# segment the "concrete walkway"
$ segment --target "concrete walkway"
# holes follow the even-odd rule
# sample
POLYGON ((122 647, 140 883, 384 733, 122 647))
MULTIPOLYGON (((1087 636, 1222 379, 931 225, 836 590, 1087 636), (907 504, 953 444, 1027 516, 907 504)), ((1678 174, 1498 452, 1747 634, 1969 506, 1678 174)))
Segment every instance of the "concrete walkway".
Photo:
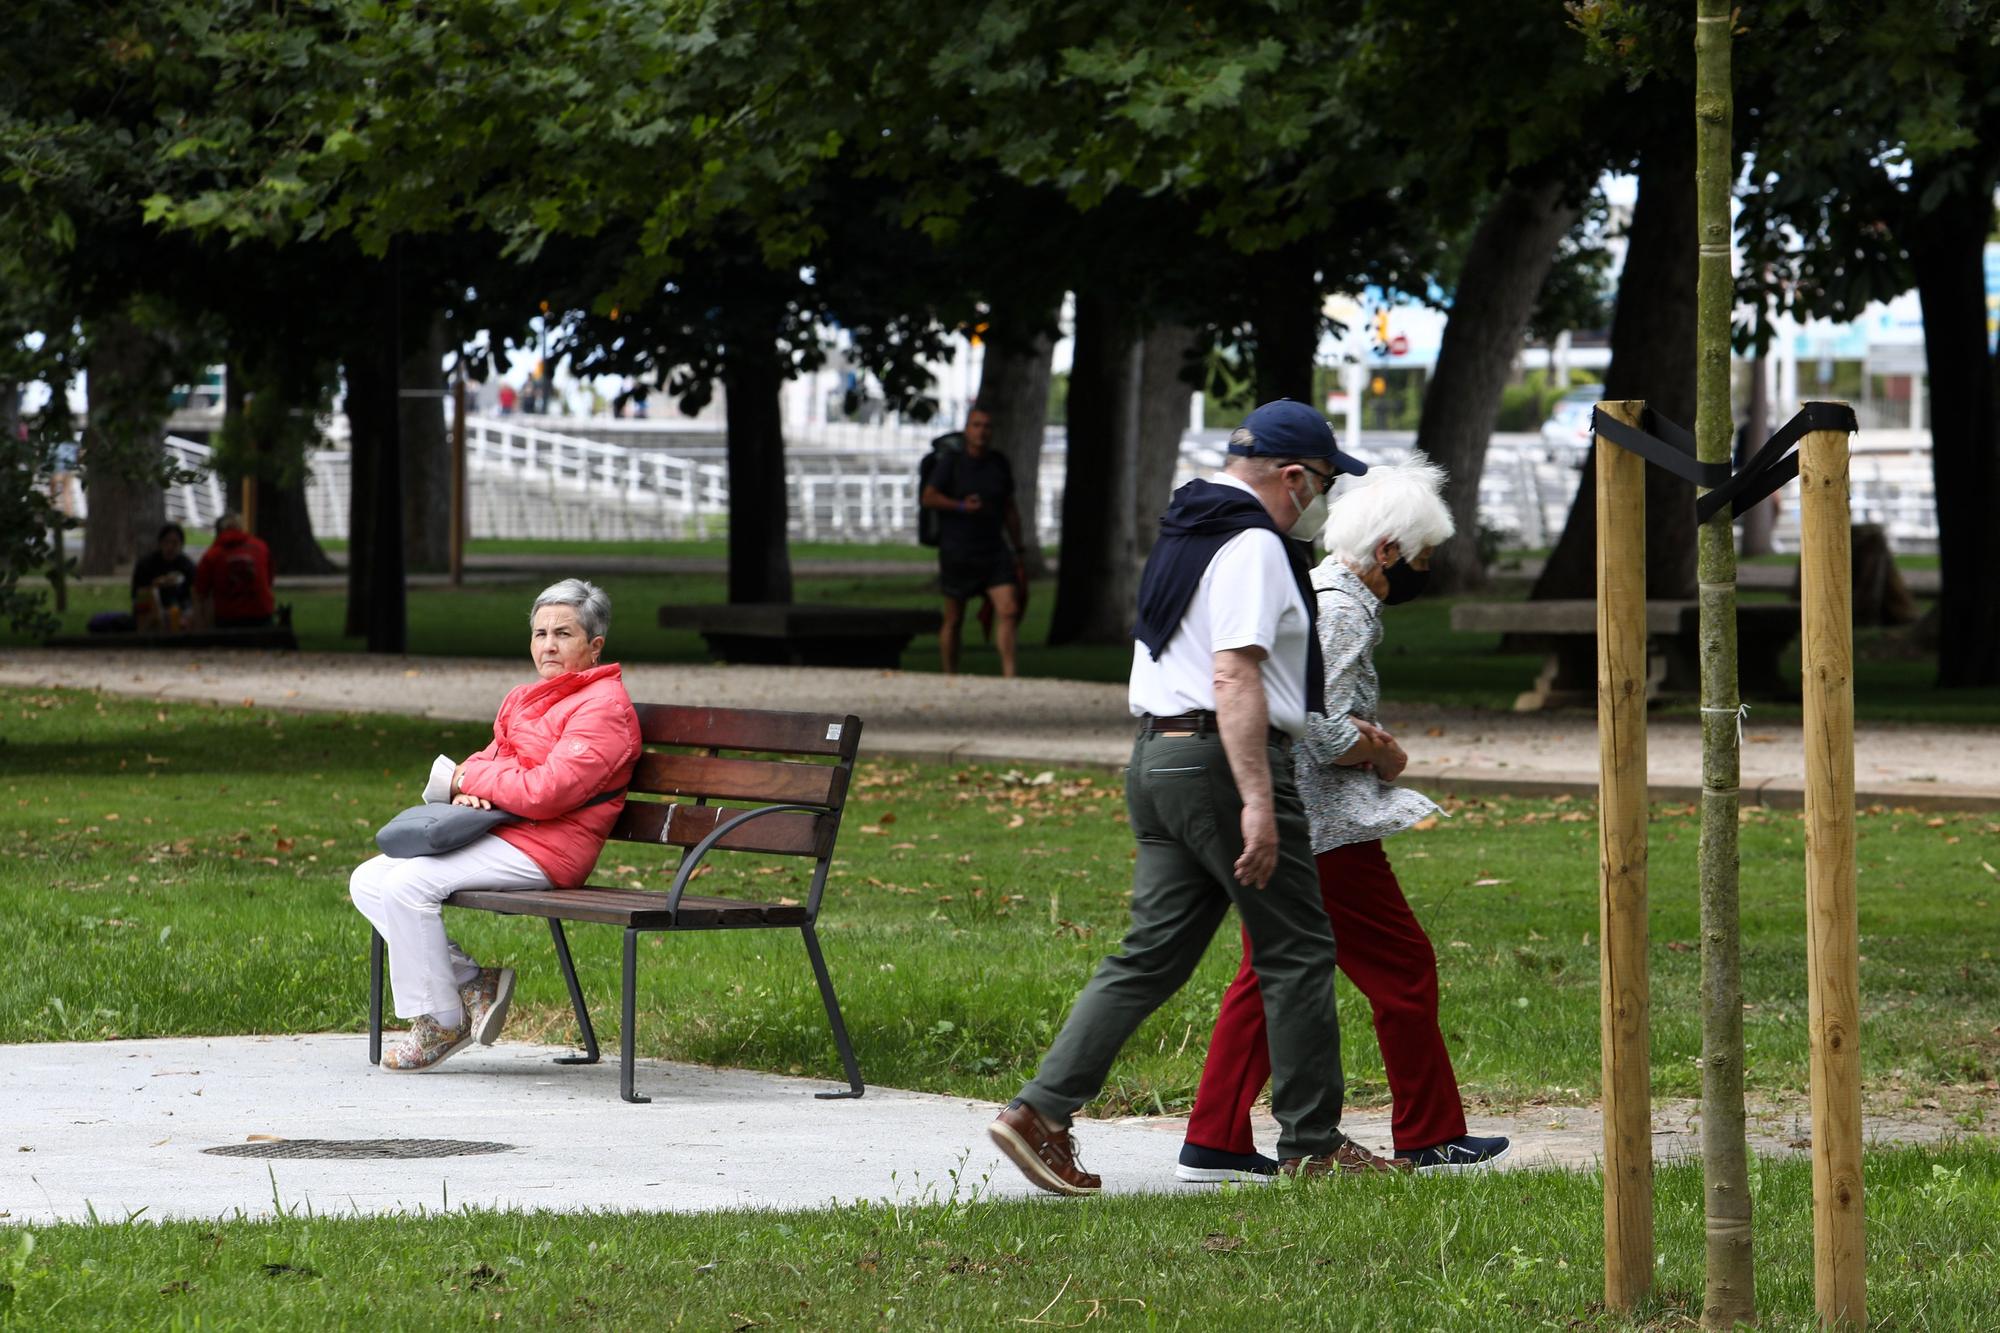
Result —
MULTIPOLYGON (((743 1207, 790 1209, 877 1199, 914 1203, 966 1196, 1043 1198, 993 1148, 983 1132, 999 1107, 974 1100, 873 1088, 860 1100, 816 1101, 811 1094, 837 1085, 794 1078, 640 1060, 636 1082, 652 1103, 632 1106, 618 1100, 616 1063, 564 1068, 548 1062, 561 1049, 508 1042, 463 1053, 434 1074, 398 1077, 368 1066, 363 1034, 198 1038, 0 1047, 0 1223, 17 1225, 88 1219, 266 1217, 281 1208, 320 1213, 404 1213, 453 1207, 690 1212, 743 1207), (448 1139, 508 1145, 504 1152, 407 1160, 217 1157, 202 1150, 272 1140, 448 1139)), ((1113 1193, 1197 1191, 1171 1174, 1186 1122, 1172 1117, 1080 1122, 1076 1133, 1083 1160, 1113 1193)), ((1534 1107, 1510 1117, 1472 1115, 1475 1132, 1510 1134, 1518 1145, 1500 1169, 1595 1167, 1602 1144, 1602 1124, 1593 1108, 1534 1107)), ((1655 1109, 1655 1157, 1663 1162, 1697 1155, 1691 1105, 1676 1101, 1655 1109)), ((1870 1119, 1874 1144, 1938 1142, 1944 1121, 1870 1119)), ((1765 1117, 1750 1134, 1760 1155, 1796 1154, 1806 1130, 1787 1119, 1765 1117)), ((1389 1146, 1387 1112, 1353 1113, 1344 1128, 1377 1150, 1389 1146)), ((1266 1150, 1275 1142, 1276 1125, 1264 1116, 1256 1129, 1266 1150)))
MULTIPOLYGON (((627 671, 628 688, 638 700, 854 713, 865 722, 864 753, 946 761, 1119 768, 1128 756, 1132 733, 1124 685, 884 671, 637 664, 627 671)), ((29 649, 0 656, 0 685, 83 687, 136 696, 311 710, 387 711, 479 722, 489 721, 507 690, 529 678, 528 664, 490 659, 224 652, 183 657, 144 651, 29 649)), ((1595 721, 1588 713, 1514 714, 1403 705, 1384 715, 1413 758, 1404 782, 1432 793, 1596 796, 1598 759, 1595 721)), ((1858 802, 1945 810, 2000 809, 2000 728, 1874 724, 1859 728, 1855 747, 1858 802)), ((1803 803, 1804 748, 1798 724, 1762 724, 1752 710, 1741 755, 1745 803, 1797 808, 1803 803)), ((1648 739, 1649 777, 1657 800, 1695 800, 1699 794, 1700 733, 1692 719, 1655 719, 1648 739)))

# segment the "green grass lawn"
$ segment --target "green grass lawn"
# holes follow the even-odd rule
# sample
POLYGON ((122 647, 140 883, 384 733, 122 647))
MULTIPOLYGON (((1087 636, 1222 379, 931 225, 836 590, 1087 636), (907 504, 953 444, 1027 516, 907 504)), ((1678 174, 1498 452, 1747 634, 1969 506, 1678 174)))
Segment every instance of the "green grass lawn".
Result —
MULTIPOLYGON (((868 1328, 1348 1329, 1691 1328, 1700 1314, 1702 1230, 1699 1171, 1682 1165, 1657 1173, 1657 1294, 1631 1321, 1602 1312, 1601 1182, 1590 1172, 1357 1180, 1148 1197, 996 1202, 981 1195, 981 1182, 942 1182, 889 1204, 789 1213, 727 1212, 692 1216, 467 1212, 394 1218, 290 1217, 267 1222, 52 1227, 34 1234, 0 1228, 0 1326, 52 1330, 137 1327, 295 1329, 540 1328, 845 1329, 868 1328)), ((1933 1330, 1993 1328, 2000 1150, 1978 1146, 1871 1154, 1865 1172, 1870 1327, 1933 1330)), ((1776 1330, 1814 1329, 1809 1167, 1797 1161, 1752 1166, 1761 1327, 1776 1330)))
MULTIPOLYGON (((468 753, 486 739, 478 725, 133 701, 78 692, 0 690, 0 1042, 252 1032, 359 1031, 365 1022, 365 927, 344 895, 348 870, 372 852, 371 830, 411 798, 433 753, 468 753)), ((989 768, 875 762, 861 770, 823 913, 824 943, 867 1079, 885 1085, 1002 1099, 1028 1077, 1085 977, 1123 933, 1132 846, 1115 777, 1066 773, 1039 787, 989 768)), ((1444 1028, 1468 1094, 1495 1103, 1593 1100, 1598 1075, 1596 843, 1590 806, 1561 800, 1467 802, 1453 818, 1390 843, 1410 898, 1436 939, 1444 991, 1444 1028)), ((1860 819, 1865 1066, 1874 1093, 1892 1099, 1944 1098, 1979 1124, 1977 1089, 2000 1069, 2000 963, 1992 924, 2000 910, 2000 823, 1992 816, 1922 816, 1885 810, 1860 819)), ((802 949, 788 933, 645 938, 640 1052, 730 1066, 830 1076, 836 1064, 802 949)), ((1803 1088, 1807 1072, 1801 825, 1794 814, 1749 810, 1742 828, 1744 944, 1750 1086, 1765 1095, 1803 1088)), ((1691 806, 1655 811, 1652 904, 1655 1092, 1690 1095, 1697 1089, 1695 827, 1691 806)), ((1097 1110, 1181 1111, 1191 1100, 1216 1002, 1238 959, 1234 929, 1225 927, 1194 980, 1138 1033, 1097 1110)), ((475 955, 521 968, 514 1036, 566 1040, 572 1022, 540 923, 466 912, 452 926, 475 955)), ((580 972, 607 1041, 615 1024, 618 932, 579 925, 573 933, 580 972)), ((765 898, 804 895, 803 864, 737 856, 702 880, 705 890, 765 898)), ((1387 1097, 1365 1006, 1342 985, 1349 1085, 1358 1105, 1387 1097)), ((596 880, 666 887, 666 859, 648 846, 612 845, 596 880)))
MULTIPOLYGON (((1631 1320, 1601 1310, 1601 1181, 1591 1172, 1358 1180, 1141 1198, 993 1200, 982 1179, 898 1180, 893 1203, 805 1211, 578 1215, 467 1211, 383 1218, 315 1216, 0 1230, 0 1327, 33 1328, 852 1327, 1407 1328, 1680 1328, 1699 1314, 1701 1232, 1699 1172, 1681 1165, 1657 1173, 1658 1296, 1631 1320)), ((407 802, 429 754, 474 749, 484 728, 385 716, 306 715, 8 688, 0 696, 0 1042, 243 1032, 360 1031, 365 1023, 365 928, 344 897, 345 878, 385 814, 407 802)), ((1131 845, 1112 778, 1065 772, 1040 785, 998 770, 880 762, 863 766, 823 917, 825 951, 870 1082, 1001 1100, 1030 1073, 1077 988, 1123 929, 1131 845)), ((1391 843, 1407 889, 1438 944, 1447 1037, 1473 1107, 1593 1100, 1597 1074, 1595 831, 1587 804, 1494 800, 1391 843)), ((1864 1059, 1872 1102, 1938 1103, 1977 1129, 2000 1058, 2000 971, 1991 924, 2000 899, 2000 821, 1880 810, 1861 819, 1864 1059)), ((1917 1330, 1992 1326, 2000 1149, 1972 1139, 1940 1150, 1871 1153, 1867 1167, 1871 1324, 1917 1330)), ((641 1053, 832 1078, 837 1065, 800 947, 780 931, 648 940, 641 985, 641 1053)), ((1806 1078, 1801 824, 1757 810, 1743 824, 1746 1025, 1753 1096, 1796 1095, 1806 1078)), ((1691 808, 1655 810, 1652 908, 1655 1093, 1693 1094, 1697 965, 1691 808)), ((1190 985, 1139 1031, 1093 1112, 1184 1110, 1236 945, 1227 927, 1190 985)), ((1810 1169, 1802 1160, 1752 1163, 1763 1327, 1812 1328, 1810 1169)), ((453 913, 453 927, 475 953, 522 969, 511 1038, 565 1039, 568 1007, 540 923, 453 913)), ((603 1038, 614 1042, 617 932, 578 926, 571 936, 603 1038)), ((1341 986, 1350 1097, 1359 1106, 1387 1100, 1364 1006, 1341 986)), ((800 867, 738 857, 702 880, 705 891, 800 896, 800 867)), ((657 852, 612 846, 597 881, 665 885, 657 852)))

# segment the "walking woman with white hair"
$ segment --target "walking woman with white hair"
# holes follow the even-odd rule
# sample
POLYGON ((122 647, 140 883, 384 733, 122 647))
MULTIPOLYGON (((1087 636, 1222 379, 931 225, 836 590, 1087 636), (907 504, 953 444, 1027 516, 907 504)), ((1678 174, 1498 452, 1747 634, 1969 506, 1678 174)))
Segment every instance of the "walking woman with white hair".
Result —
MULTIPOLYGON (((1325 674, 1325 714, 1312 716, 1297 756, 1297 781, 1308 815, 1322 896, 1333 927, 1337 965, 1369 1001, 1392 1095, 1394 1155, 1421 1171, 1473 1169, 1489 1165, 1509 1149, 1508 1139, 1469 1136, 1456 1080, 1439 1027, 1436 958, 1430 940, 1407 903, 1380 841, 1439 810, 1428 797, 1394 784, 1408 762, 1402 748, 1378 723, 1380 688, 1373 656, 1382 636, 1382 609, 1414 598, 1427 582, 1432 551, 1455 531, 1441 493, 1446 474, 1420 455, 1401 465, 1373 464, 1366 475, 1349 480, 1331 505, 1321 537, 1330 554, 1312 573, 1325 674)), ((1177 1175, 1191 1181, 1255 1180, 1272 1174, 1277 1164, 1255 1152, 1249 1113, 1271 1071, 1262 1000, 1246 936, 1242 967, 1221 1003, 1177 1175)))
POLYGON ((617 664, 600 664, 611 610, 607 595, 589 582, 568 578, 543 591, 531 608, 530 655, 539 679, 510 690, 497 711, 491 744, 452 768, 448 795, 454 804, 501 810, 518 817, 447 853, 410 857, 377 856, 355 869, 350 879, 350 897, 386 943, 395 1015, 412 1022, 403 1039, 383 1052, 381 1066, 393 1072, 429 1071, 473 1041, 491 1045, 502 1027, 513 987, 512 969, 480 966, 444 934, 441 902, 459 889, 540 889, 581 886, 589 876, 624 803, 622 793, 641 748, 640 726, 617 664))

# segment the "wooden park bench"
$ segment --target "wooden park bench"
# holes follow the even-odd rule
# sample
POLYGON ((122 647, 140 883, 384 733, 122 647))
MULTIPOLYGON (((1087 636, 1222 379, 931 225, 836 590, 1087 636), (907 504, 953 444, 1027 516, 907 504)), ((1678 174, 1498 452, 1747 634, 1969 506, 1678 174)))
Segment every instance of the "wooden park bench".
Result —
MULTIPOLYGON (((1559 706, 1595 704, 1596 698, 1596 602, 1589 599, 1459 603, 1451 609, 1453 631, 1510 634, 1542 648, 1548 656, 1533 688, 1516 697, 1515 710, 1524 712, 1559 706)), ((1688 600, 1653 600, 1647 602, 1648 699, 1699 694, 1699 603, 1688 600)), ((1797 603, 1743 602, 1737 607, 1739 692, 1746 698, 1773 698, 1788 692, 1777 667, 1785 648, 1799 632, 1800 612, 1797 603)))
POLYGON ((901 654, 915 635, 938 633, 941 614, 936 610, 783 603, 664 605, 659 608, 658 623, 665 629, 691 629, 701 634, 713 657, 727 663, 805 666, 899 668, 901 654))
MULTIPOLYGON (((446 907, 546 918, 581 1033, 584 1055, 558 1057, 557 1064, 596 1064, 600 1050, 569 950, 563 922, 605 923, 624 929, 621 1001, 621 1094, 628 1103, 649 1101, 633 1091, 638 939, 643 933, 798 928, 818 985, 849 1088, 815 1095, 823 1099, 861 1097, 865 1089, 815 931, 863 724, 853 716, 636 704, 646 748, 634 767, 624 807, 606 845, 630 843, 681 848, 672 887, 665 892, 598 886, 537 891, 464 890, 445 900, 446 907), (805 902, 758 902, 688 893, 689 884, 712 850, 812 858, 813 872, 805 902)), ((380 1061, 384 942, 371 931, 370 1063, 380 1061)))

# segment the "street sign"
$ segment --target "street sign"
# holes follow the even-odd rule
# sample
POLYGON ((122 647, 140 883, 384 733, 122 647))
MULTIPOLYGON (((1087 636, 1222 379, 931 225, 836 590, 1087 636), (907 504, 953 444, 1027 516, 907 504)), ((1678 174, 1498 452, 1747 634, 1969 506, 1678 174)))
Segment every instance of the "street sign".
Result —
POLYGON ((1408 337, 1402 334, 1396 334, 1388 341, 1388 353, 1392 356, 1402 356, 1408 354, 1410 347, 1408 337))

